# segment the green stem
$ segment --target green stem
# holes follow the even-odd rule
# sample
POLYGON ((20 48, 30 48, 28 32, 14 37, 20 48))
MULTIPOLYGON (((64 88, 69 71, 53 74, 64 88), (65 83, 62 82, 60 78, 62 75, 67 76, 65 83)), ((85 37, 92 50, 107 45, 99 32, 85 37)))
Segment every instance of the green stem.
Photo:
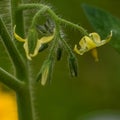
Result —
POLYGON ((48 7, 46 5, 33 3, 31 4, 20 4, 17 9, 17 11, 20 11, 28 9, 42 9, 44 7, 48 7))
POLYGON ((35 26, 38 19, 41 15, 41 14, 45 14, 43 13, 49 8, 46 7, 44 7, 40 9, 34 16, 32 20, 31 28, 32 27, 34 27, 35 26))
POLYGON ((0 17, 0 34, 2 38, 2 41, 6 48, 8 53, 12 60, 15 68, 16 70, 16 74, 19 75, 19 79, 20 78, 24 76, 25 78, 26 74, 26 67, 24 62, 20 54, 14 44, 8 32, 4 23, 2 19, 0 17))
MULTIPOLYGON (((26 70, 27 63, 26 65, 22 62, 19 62, 20 61, 21 61, 21 57, 19 57, 18 61, 18 63, 19 64, 15 64, 15 67, 19 68, 16 71, 16 76, 20 79, 25 81, 26 82, 26 86, 23 88, 25 88, 24 90, 19 92, 20 93, 16 92, 17 102, 18 108, 18 112, 19 120, 34 120, 32 108, 32 107, 31 103, 32 104, 30 92, 32 90, 30 90, 28 82, 29 82, 28 74, 28 70, 26 70)), ((17 26, 16 31, 20 36, 24 38, 24 26, 23 15, 23 11, 17 11, 18 7, 22 2, 22 0, 11 0, 11 7, 12 19, 11 17, 12 21, 12 29, 13 31, 13 26, 15 25, 17 26)), ((21 46, 18 45, 20 44, 17 44, 18 50, 22 52, 23 53, 25 52, 21 50, 21 46)), ((13 56, 13 58, 16 58, 16 56, 13 56)), ((17 55, 19 56, 19 54, 17 55)))
POLYGON ((60 23, 63 24, 67 25, 76 29, 82 33, 83 35, 87 35, 88 37, 88 34, 86 30, 82 27, 78 25, 64 19, 60 18, 59 19, 60 23))
POLYGON ((32 8, 37 9, 44 9, 42 8, 46 9, 46 10, 51 16, 55 21, 57 21, 59 17, 55 14, 55 13, 49 6, 41 4, 23 4, 19 5, 19 6, 17 10, 18 11, 20 11, 28 9, 34 9, 32 8))
POLYGON ((72 54, 70 55, 75 56, 72 50, 65 40, 61 37, 61 36, 60 34, 59 36, 62 42, 68 53, 68 54, 72 54))
MULTIPOLYGON (((13 31, 13 27, 16 25, 17 26, 16 29, 16 33, 18 33, 23 39, 24 37, 24 32, 25 34, 24 28, 24 24, 23 11, 17 11, 18 6, 23 3, 23 0, 10 0, 11 2, 11 20, 12 24, 11 22, 12 26, 12 30, 10 31, 13 31)), ((13 34, 12 37, 14 41, 12 41, 16 43, 15 44, 17 47, 19 52, 23 54, 20 55, 24 58, 26 58, 24 50, 19 42, 15 40, 13 34)), ((18 74, 17 72, 18 76, 22 76, 19 72, 18 74)))
POLYGON ((33 111, 31 98, 30 91, 31 91, 28 86, 28 85, 25 86, 26 90, 25 88, 23 92, 21 91, 20 93, 16 93, 17 99, 18 110, 19 116, 19 120, 34 120, 33 111))
POLYGON ((24 82, 21 81, 16 78, 6 71, 4 69, 0 68, 0 81, 9 87, 17 92, 19 92, 23 89, 24 85, 24 82))
POLYGON ((74 28, 81 32, 83 35, 87 35, 88 37, 88 34, 86 30, 82 27, 69 21, 68 21, 57 16, 53 10, 49 7, 45 5, 41 4, 24 4, 19 6, 18 11, 20 11, 24 9, 28 9, 37 8, 42 9, 40 8, 46 7, 47 8, 47 12, 50 14, 53 19, 61 24, 64 24, 74 28))
POLYGON ((72 77, 76 77, 78 74, 78 66, 76 57, 73 52, 72 50, 65 40, 60 36, 60 38, 65 48, 69 55, 68 59, 70 72, 72 77))
POLYGON ((49 59, 52 57, 56 47, 57 42, 58 44, 58 39, 57 39, 60 31, 59 26, 59 24, 55 21, 56 24, 55 33, 54 32, 55 36, 52 44, 48 58, 49 59))
POLYGON ((21 37, 24 37, 24 27, 23 16, 23 12, 21 11, 17 11, 18 6, 21 4, 22 4, 22 0, 11 0, 11 15, 12 27, 12 31, 15 24, 17 26, 16 31, 21 37))

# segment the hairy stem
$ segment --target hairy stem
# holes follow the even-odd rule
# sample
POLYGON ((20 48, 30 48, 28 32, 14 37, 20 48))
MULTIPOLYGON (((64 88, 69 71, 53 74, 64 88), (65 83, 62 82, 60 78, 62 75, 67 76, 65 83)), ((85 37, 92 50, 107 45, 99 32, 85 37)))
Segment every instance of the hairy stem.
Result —
POLYGON ((17 92, 19 92, 23 89, 24 85, 24 82, 21 81, 16 78, 6 71, 4 69, 0 68, 0 81, 9 87, 17 92))
POLYGON ((47 12, 50 14, 53 19, 54 20, 58 22, 60 23, 58 24, 65 24, 66 25, 74 28, 81 32, 83 35, 87 35, 88 37, 88 34, 86 30, 82 27, 78 25, 64 19, 57 16, 53 10, 49 7, 45 5, 41 4, 22 4, 24 5, 20 5, 18 8, 18 11, 25 10, 23 9, 28 9, 39 8, 40 9, 46 7, 47 8, 47 12))
POLYGON ((44 7, 40 9, 34 16, 32 20, 31 28, 32 27, 34 27, 35 26, 38 19, 41 15, 41 14, 45 14, 44 13, 47 9, 47 7, 44 7))
POLYGON ((22 0, 11 0, 11 15, 12 27, 12 31, 15 24, 17 26, 16 30, 18 34, 22 37, 24 37, 24 27, 23 16, 23 12, 21 11, 17 11, 18 6, 21 4, 22 4, 22 0))
POLYGON ((64 19, 60 18, 59 19, 60 23, 63 24, 64 24, 71 27, 76 29, 82 33, 83 35, 87 35, 88 37, 88 34, 86 30, 82 27, 78 25, 64 19))
POLYGON ((28 85, 26 85, 26 89, 22 92, 18 93, 16 93, 17 98, 18 110, 19 116, 19 120, 34 120, 33 112, 32 108, 32 104, 30 92, 28 85))
POLYGON ((8 32, 4 23, 2 19, 0 17, 0 34, 2 38, 2 41, 7 50, 8 53, 11 58, 13 63, 16 70, 16 74, 20 76, 19 77, 20 79, 23 75, 25 78, 26 74, 26 67, 24 62, 20 54, 15 46, 15 45, 12 40, 8 32))

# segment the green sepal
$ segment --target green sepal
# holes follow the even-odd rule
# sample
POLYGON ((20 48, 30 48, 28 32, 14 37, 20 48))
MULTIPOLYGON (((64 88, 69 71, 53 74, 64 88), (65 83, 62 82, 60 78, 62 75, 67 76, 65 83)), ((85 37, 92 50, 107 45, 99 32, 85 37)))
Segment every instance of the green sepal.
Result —
POLYGON ((36 82, 41 81, 41 83, 43 86, 47 83, 46 82, 51 80, 52 72, 53 64, 54 62, 52 58, 50 59, 45 60, 40 70, 40 71, 37 76, 36 81, 38 81, 36 82))
POLYGON ((62 51, 63 51, 62 47, 58 46, 56 53, 57 53, 57 61, 61 60, 62 55, 62 51))
POLYGON ((48 44, 42 44, 41 48, 40 46, 39 52, 41 52, 46 49, 48 48, 48 44))
POLYGON ((38 38, 38 34, 36 30, 32 28, 31 28, 28 33, 28 45, 29 53, 33 54, 37 43, 38 38))

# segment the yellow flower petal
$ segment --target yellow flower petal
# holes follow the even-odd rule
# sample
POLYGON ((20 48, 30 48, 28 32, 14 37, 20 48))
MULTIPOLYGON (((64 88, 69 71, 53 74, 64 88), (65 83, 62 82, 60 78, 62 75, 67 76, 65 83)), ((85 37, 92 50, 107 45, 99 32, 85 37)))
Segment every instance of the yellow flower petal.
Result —
POLYGON ((77 45, 75 45, 74 50, 76 53, 82 55, 79 50, 78 51, 77 45))
POLYGON ((90 33, 89 35, 94 42, 96 43, 100 43, 101 41, 101 39, 98 33, 90 33))
POLYGON ((80 41, 79 43, 81 47, 81 49, 86 49, 86 51, 87 51, 96 47, 96 45, 90 37, 86 36, 84 36, 80 41))
POLYGON ((44 85, 46 84, 49 72, 49 67, 47 66, 43 72, 42 75, 41 81, 41 85, 45 86, 44 85))
POLYGON ((74 50, 77 54, 82 55, 86 52, 89 52, 87 51, 91 50, 91 53, 97 63, 99 61, 98 56, 98 54, 96 48, 101 46, 107 43, 111 40, 112 35, 112 31, 111 31, 109 36, 104 40, 101 40, 100 36, 98 35, 100 34, 94 33, 90 33, 89 36, 85 36, 80 40, 79 44, 81 48, 79 49, 78 50, 77 45, 75 45, 74 50))
MULTIPOLYGON (((110 34, 105 40, 101 40, 100 36, 98 35, 100 34, 94 33, 90 33, 89 36, 85 36, 82 38, 81 39, 79 43, 79 44, 81 48, 78 50, 77 45, 75 45, 74 50, 77 54, 83 55, 84 53, 89 51, 90 50, 95 49, 93 48, 99 47, 109 42, 112 36, 112 30, 110 34)), ((97 58, 96 59, 97 61, 97 58)))
POLYGON ((43 45, 41 44, 45 44, 51 41, 54 37, 54 35, 51 36, 43 37, 37 41, 36 47, 33 54, 30 54, 31 57, 33 57, 37 55, 41 46, 43 45))
POLYGON ((102 40, 98 45, 97 43, 97 47, 101 46, 107 43, 111 40, 112 36, 112 31, 111 31, 109 36, 104 40, 102 40))
POLYGON ((21 42, 25 42, 27 40, 22 38, 18 35, 17 35, 15 31, 16 25, 14 27, 14 33, 13 31, 14 36, 16 39, 17 40, 21 42))
POLYGON ((50 42, 54 37, 54 33, 53 35, 45 37, 42 37, 40 40, 42 44, 44 44, 50 42))
POLYGON ((37 55, 42 44, 41 40, 38 40, 36 46, 36 47, 33 54, 30 54, 31 57, 33 57, 37 55))
POLYGON ((95 62, 98 62, 99 61, 98 57, 98 53, 96 48, 95 48, 91 50, 91 53, 93 57, 95 60, 95 62))
POLYGON ((23 46, 24 50, 25 50, 26 56, 28 60, 32 60, 30 54, 29 56, 28 46, 28 42, 27 39, 23 46))
MULTIPOLYGON (((42 44, 45 44, 51 41, 54 38, 54 34, 56 33, 54 32, 54 34, 50 36, 47 36, 47 37, 43 37, 40 39, 37 40, 37 38, 34 39, 37 40, 36 42, 37 42, 35 46, 35 49, 33 49, 33 53, 30 53, 29 48, 30 46, 28 46, 28 39, 24 39, 20 37, 19 35, 16 34, 15 29, 16 28, 16 25, 14 26, 14 33, 13 34, 14 34, 14 36, 17 40, 21 42, 24 42, 23 48, 24 48, 26 55, 26 56, 29 60, 32 60, 32 57, 36 56, 38 54, 39 50, 42 45, 42 44)), ((32 34, 29 34, 32 35, 32 34)), ((54 31, 55 31, 55 30, 54 31)), ((34 35, 34 34, 33 34, 34 35)), ((30 37, 31 38, 31 37, 30 37)), ((33 37, 34 38, 34 37, 33 37)), ((33 44, 32 45, 33 45, 33 44)))

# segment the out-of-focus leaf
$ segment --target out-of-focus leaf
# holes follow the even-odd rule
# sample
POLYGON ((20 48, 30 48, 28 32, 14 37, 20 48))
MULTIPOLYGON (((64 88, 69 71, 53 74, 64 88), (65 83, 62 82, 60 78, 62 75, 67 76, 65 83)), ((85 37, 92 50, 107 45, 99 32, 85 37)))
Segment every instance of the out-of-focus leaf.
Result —
POLYGON ((112 39, 110 43, 113 48, 115 48, 120 54, 120 20, 117 18, 113 16, 109 13, 101 9, 97 8, 84 4, 83 7, 83 8, 88 19, 92 26, 95 30, 97 32, 98 32, 104 39, 106 35, 107 36, 110 32, 112 29, 113 34, 112 39))
POLYGON ((10 0, 0 0, 0 16, 3 20, 6 25, 7 28, 9 33, 12 34, 11 27, 11 20, 10 7, 10 0))

